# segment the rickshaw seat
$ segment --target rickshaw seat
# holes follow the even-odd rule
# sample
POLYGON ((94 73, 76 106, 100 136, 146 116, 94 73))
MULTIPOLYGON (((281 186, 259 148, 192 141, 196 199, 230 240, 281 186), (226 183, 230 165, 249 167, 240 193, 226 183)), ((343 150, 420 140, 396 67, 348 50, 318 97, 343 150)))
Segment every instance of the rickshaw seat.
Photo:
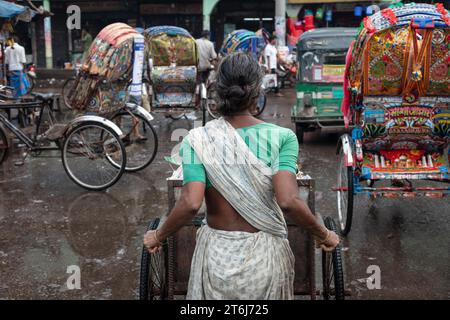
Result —
POLYGON ((156 102, 160 105, 173 106, 190 106, 195 99, 197 76, 197 70, 196 66, 158 66, 152 68, 151 75, 152 87, 156 102))

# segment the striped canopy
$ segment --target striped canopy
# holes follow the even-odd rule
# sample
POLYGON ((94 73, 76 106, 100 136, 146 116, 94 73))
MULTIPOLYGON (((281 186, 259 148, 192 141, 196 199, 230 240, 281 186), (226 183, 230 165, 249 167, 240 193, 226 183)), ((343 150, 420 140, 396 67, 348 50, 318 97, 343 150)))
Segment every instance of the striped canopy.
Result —
POLYGON ((248 31, 250 30, 241 29, 232 32, 226 37, 220 50, 220 53, 225 56, 238 51, 250 52, 257 55, 262 51, 265 45, 264 37, 258 35, 254 32, 248 31))

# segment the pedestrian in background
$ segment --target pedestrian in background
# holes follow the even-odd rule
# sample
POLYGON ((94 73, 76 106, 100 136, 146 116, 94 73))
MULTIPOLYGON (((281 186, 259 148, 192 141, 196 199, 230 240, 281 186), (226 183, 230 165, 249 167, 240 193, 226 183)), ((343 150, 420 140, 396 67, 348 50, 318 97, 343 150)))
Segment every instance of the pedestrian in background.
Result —
POLYGON ((199 63, 198 70, 200 74, 201 81, 205 84, 207 80, 211 69, 212 63, 216 58, 217 60, 217 55, 215 51, 213 43, 209 39, 211 33, 207 30, 203 30, 201 38, 196 40, 197 46, 198 47, 199 63))
MULTIPOLYGON (((272 35, 269 39, 269 43, 266 46, 264 50, 264 55, 267 67, 267 68, 271 74, 273 74, 277 75, 278 53, 278 51, 276 47, 276 36, 272 35)), ((279 91, 279 87, 278 78, 277 80, 277 84, 274 90, 276 96, 281 97, 282 95, 279 91)))
POLYGON ((18 39, 12 37, 7 40, 9 45, 5 51, 5 62, 8 66, 10 86, 15 88, 15 96, 19 97, 27 93, 30 85, 28 80, 23 72, 24 68, 24 64, 26 64, 25 48, 18 43, 18 39))

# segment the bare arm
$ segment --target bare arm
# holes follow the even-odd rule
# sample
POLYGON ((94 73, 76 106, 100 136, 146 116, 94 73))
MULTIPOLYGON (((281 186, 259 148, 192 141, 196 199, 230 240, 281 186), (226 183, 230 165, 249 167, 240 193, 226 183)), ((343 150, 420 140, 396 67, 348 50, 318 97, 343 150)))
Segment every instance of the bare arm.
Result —
POLYGON ((339 244, 339 237, 335 234, 329 231, 321 224, 320 224, 307 205, 298 195, 298 188, 296 178, 294 174, 288 171, 280 171, 273 176, 272 181, 277 202, 285 215, 297 225, 304 228, 315 236, 321 244, 325 245, 325 249, 332 249, 339 244))
POLYGON ((183 186, 180 198, 176 203, 174 207, 168 216, 167 220, 158 228, 157 232, 154 230, 148 231, 144 237, 144 243, 151 252, 156 252, 159 248, 161 242, 176 232, 182 227, 190 222, 197 213, 203 202, 205 190, 205 183, 194 181, 183 186))

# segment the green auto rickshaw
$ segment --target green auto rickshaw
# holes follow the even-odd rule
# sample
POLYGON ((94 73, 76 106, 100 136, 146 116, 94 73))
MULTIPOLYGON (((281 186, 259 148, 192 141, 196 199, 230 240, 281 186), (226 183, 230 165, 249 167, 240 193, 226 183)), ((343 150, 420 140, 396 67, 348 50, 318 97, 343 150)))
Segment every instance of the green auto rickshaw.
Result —
POLYGON ((297 44, 298 69, 296 89, 297 95, 296 103, 291 109, 291 119, 295 124, 299 143, 303 142, 304 132, 322 128, 339 129, 344 127, 344 121, 340 109, 343 93, 343 82, 346 56, 350 43, 356 38, 357 28, 320 28, 305 32, 300 38, 297 44))

